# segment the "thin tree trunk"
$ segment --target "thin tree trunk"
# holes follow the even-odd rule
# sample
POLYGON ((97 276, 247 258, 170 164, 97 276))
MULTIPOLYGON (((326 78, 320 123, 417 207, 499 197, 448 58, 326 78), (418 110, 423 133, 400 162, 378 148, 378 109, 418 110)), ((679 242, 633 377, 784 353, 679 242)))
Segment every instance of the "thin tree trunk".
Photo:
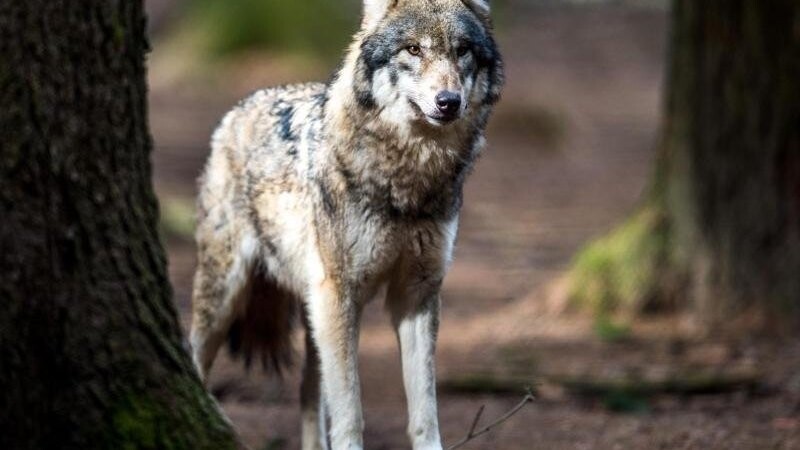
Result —
POLYGON ((166 258, 157 232, 158 210, 151 184, 150 141, 146 119, 145 53, 147 49, 142 1, 0 0, 0 307, 0 448, 17 449, 157 449, 234 448, 233 432, 199 382, 186 351, 165 270, 166 258))
POLYGON ((714 0, 710 1, 674 0, 672 38, 663 135, 653 186, 641 210, 625 225, 580 256, 575 273, 575 300, 602 297, 606 305, 632 305, 636 308, 676 306, 692 308, 703 321, 725 322, 733 312, 757 312, 769 322, 797 323, 800 314, 800 2, 793 0, 714 0), (626 290, 617 287, 619 274, 637 274, 626 290))

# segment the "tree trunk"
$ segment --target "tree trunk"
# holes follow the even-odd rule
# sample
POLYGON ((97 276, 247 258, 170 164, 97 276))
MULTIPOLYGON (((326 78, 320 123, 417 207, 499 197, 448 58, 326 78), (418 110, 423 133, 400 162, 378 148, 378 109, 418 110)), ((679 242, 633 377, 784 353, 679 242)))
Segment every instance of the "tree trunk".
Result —
MULTIPOLYGON (((626 307, 636 310, 674 306, 690 307, 705 323, 718 324, 738 312, 757 312, 759 317, 797 324, 800 314, 800 2, 793 0, 715 0, 709 1, 675 0, 663 136, 652 187, 640 211, 618 230, 586 249, 578 258, 573 275, 573 299, 610 309, 626 307)), ((761 321, 761 325, 774 324, 774 320, 761 321)))
POLYGON ((147 48, 142 1, 1 0, 0 5, 0 223, 0 394, 0 448, 15 449, 216 449, 236 447, 233 432, 203 388, 187 355, 166 275, 164 252, 157 232, 158 210, 151 184, 150 141, 146 118, 145 52, 147 48))

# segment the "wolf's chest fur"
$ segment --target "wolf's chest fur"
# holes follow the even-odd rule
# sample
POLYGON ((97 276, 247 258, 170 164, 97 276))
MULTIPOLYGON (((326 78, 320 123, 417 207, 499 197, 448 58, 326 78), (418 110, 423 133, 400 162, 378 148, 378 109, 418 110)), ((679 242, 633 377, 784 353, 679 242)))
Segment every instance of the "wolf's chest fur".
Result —
POLYGON ((383 139, 373 134, 365 134, 354 138, 351 146, 335 145, 332 150, 334 157, 329 170, 336 173, 330 178, 343 181, 349 201, 370 212, 384 215, 388 219, 406 222, 417 220, 448 220, 457 212, 461 199, 461 187, 465 175, 474 157, 469 147, 460 148, 455 144, 430 140, 416 140, 409 142, 399 142, 383 139))

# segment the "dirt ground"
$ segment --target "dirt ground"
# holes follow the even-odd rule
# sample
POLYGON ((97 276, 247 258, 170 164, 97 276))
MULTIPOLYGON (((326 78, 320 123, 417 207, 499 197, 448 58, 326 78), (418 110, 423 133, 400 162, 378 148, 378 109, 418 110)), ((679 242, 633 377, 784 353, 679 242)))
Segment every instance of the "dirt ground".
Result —
MULTIPOLYGON (((603 232, 633 209, 646 186, 653 159, 658 126, 668 13, 660 9, 619 6, 535 7, 522 0, 509 2, 499 41, 506 60, 508 84, 489 134, 489 147, 468 182, 455 261, 446 282, 438 358, 440 419, 444 441, 453 444, 466 433, 478 408, 485 404, 484 422, 499 416, 520 400, 526 382, 536 386, 540 396, 502 426, 462 447, 469 449, 615 449, 688 448, 745 449, 800 448, 800 340, 779 343, 732 337, 712 339, 690 334, 681 318, 656 318, 638 323, 624 340, 602 340, 587 318, 563 312, 561 279, 575 251, 590 238, 603 232), (746 381, 738 386, 685 392, 675 389, 616 398, 576 388, 563 380, 659 379, 680 369, 681 373, 741 373, 746 381)), ((164 81, 159 70, 152 71, 151 122, 156 148, 154 156, 156 185, 161 197, 191 199, 207 152, 207 139, 218 118, 246 91, 292 77, 277 70, 256 71, 209 90, 186 89, 179 80, 164 81)), ((209 384, 246 442, 256 449, 299 449, 298 370, 280 380, 249 372, 221 354, 209 384)), ((365 314, 360 351, 360 368, 366 424, 365 444, 368 449, 409 448, 405 434, 406 411, 396 342, 379 301, 372 303, 365 314)), ((176 239, 169 241, 170 271, 183 322, 188 325, 191 278, 195 265, 193 244, 176 239)))

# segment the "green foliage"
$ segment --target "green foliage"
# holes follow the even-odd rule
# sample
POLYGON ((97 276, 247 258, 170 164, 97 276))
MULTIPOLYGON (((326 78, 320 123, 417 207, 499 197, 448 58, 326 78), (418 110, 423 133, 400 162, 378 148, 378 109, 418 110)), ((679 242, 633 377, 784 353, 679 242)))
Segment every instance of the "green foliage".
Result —
POLYGON ((316 0, 293 1, 279 0, 193 0, 189 2, 186 18, 181 27, 182 32, 189 34, 199 47, 199 51, 207 57, 216 58, 224 57, 250 50, 277 49, 283 52, 308 54, 328 60, 338 59, 350 36, 355 31, 359 17, 360 2, 353 0, 344 1, 316 0))
POLYGON ((595 332, 600 339, 607 342, 620 342, 628 339, 631 335, 631 330, 630 325, 626 322, 616 321, 604 313, 595 319, 594 328, 595 332))
MULTIPOLYGON (((675 289, 670 285, 675 279, 669 275, 669 230, 666 219, 656 207, 646 206, 608 235, 591 243, 579 253, 575 260, 570 276, 569 298, 573 305, 587 308, 601 318, 617 312, 639 312, 646 309, 653 309, 665 306, 665 293, 675 289)), ((612 329, 605 327, 604 332, 611 333, 612 329)))
POLYGON ((161 231, 165 237, 186 240, 192 240, 195 226, 195 212, 194 203, 190 200, 168 196, 160 198, 160 225, 161 231))
POLYGON ((116 448, 124 450, 165 450, 204 449, 227 450, 235 448, 236 444, 228 423, 216 413, 216 407, 197 379, 187 374, 175 377, 165 376, 163 389, 170 394, 149 390, 130 390, 116 396, 111 415, 112 425, 110 440, 116 448), (185 433, 175 432, 175 430, 185 430, 185 433))
POLYGON ((148 398, 131 396, 128 401, 120 405, 113 417, 114 428, 119 437, 118 441, 124 450, 145 449, 158 449, 157 436, 161 434, 158 430, 159 418, 157 413, 158 409, 157 405, 148 398))

